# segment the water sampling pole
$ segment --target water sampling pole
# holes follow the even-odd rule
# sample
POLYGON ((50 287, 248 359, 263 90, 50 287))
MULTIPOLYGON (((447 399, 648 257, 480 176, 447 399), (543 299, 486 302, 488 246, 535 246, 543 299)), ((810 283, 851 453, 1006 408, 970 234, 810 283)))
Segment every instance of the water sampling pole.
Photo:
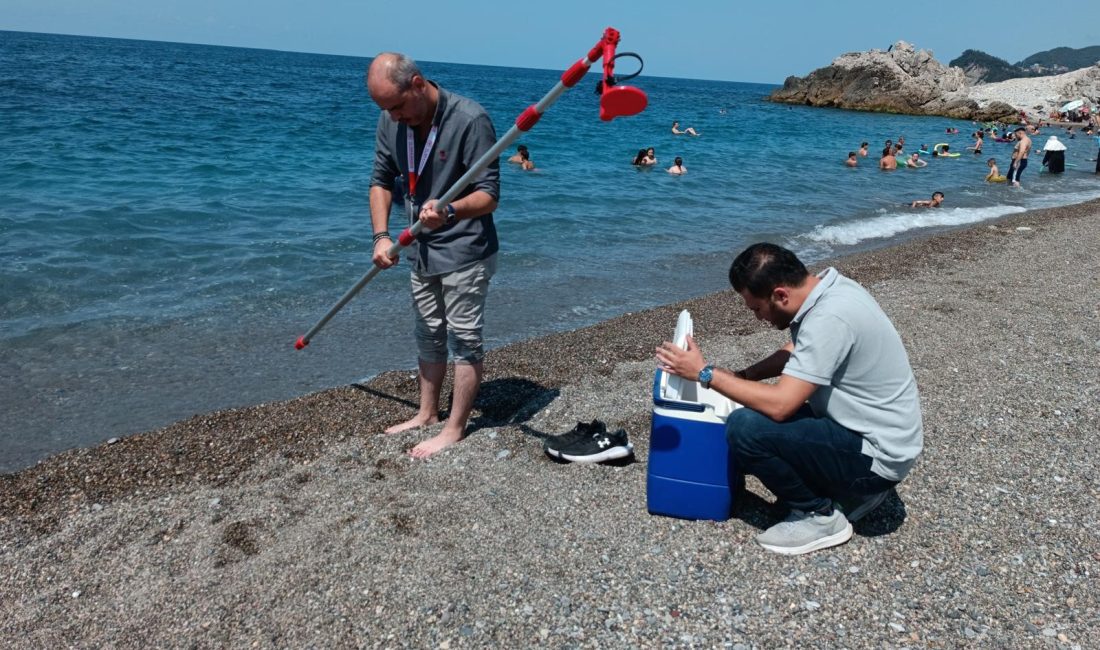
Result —
MULTIPOLYGON (((513 126, 457 181, 436 201, 436 205, 445 205, 452 202, 472 181, 524 132, 530 130, 547 110, 567 89, 571 88, 585 76, 592 64, 602 56, 604 73, 596 92, 601 95, 599 116, 602 121, 609 121, 616 117, 633 115, 643 111, 648 102, 647 96, 638 88, 617 84, 614 75, 614 60, 622 55, 637 58, 640 66, 637 72, 622 79, 626 80, 640 74, 642 61, 639 55, 631 53, 614 53, 620 39, 620 32, 608 26, 599 42, 583 57, 562 74, 559 82, 537 103, 528 107, 517 117, 513 126)), ((324 327, 382 268, 372 265, 371 269, 311 328, 295 342, 295 349, 300 350, 306 347, 314 335, 324 327)), ((422 222, 417 221, 402 231, 387 253, 391 259, 396 259, 402 250, 413 243, 423 228, 422 222)))

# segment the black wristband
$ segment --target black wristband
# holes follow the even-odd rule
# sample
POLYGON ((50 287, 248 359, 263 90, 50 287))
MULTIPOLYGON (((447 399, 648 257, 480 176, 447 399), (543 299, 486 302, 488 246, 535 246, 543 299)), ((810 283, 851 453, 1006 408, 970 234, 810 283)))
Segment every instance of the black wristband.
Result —
POLYGON ((391 239, 389 232, 383 231, 384 232, 375 233, 373 236, 373 240, 376 244, 379 240, 386 239, 391 239))

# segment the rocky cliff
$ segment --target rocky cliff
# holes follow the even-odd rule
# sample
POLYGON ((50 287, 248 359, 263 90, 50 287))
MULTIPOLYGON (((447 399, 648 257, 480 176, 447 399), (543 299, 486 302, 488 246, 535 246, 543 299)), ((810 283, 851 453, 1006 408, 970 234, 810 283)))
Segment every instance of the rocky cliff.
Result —
POLYGON ((968 87, 963 69, 944 66, 935 59, 930 51, 917 49, 904 41, 899 41, 889 49, 844 54, 836 58, 829 66, 816 70, 805 78, 789 77, 782 87, 772 93, 768 99, 781 103, 804 104, 870 111, 943 116, 984 121, 999 119, 1015 119, 1018 115, 1016 108, 999 100, 980 102, 968 96, 968 87))

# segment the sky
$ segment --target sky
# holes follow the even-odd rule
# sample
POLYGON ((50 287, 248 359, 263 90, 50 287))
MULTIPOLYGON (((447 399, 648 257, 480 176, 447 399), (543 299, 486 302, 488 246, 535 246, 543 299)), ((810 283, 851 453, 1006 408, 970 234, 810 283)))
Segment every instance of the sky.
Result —
MULTIPOLYGON (((26 31, 235 46, 368 57, 385 50, 397 50, 424 61, 564 69, 585 54, 609 25, 622 33, 619 51, 635 51, 644 58, 646 75, 780 84, 789 75, 803 76, 846 52, 885 49, 899 39, 928 50, 944 65, 970 47, 1014 63, 1034 53, 1060 46, 1078 48, 1100 44, 1100 2, 1089 0, 1044 12, 1037 3, 1012 0, 977 3, 961 1, 876 2, 861 0, 791 0, 744 3, 736 0, 608 1, 551 0, 547 1, 423 0, 408 3, 371 0, 79 0, 0 0, 0 30, 26 31)), ((633 64, 621 62, 627 73, 633 64)))

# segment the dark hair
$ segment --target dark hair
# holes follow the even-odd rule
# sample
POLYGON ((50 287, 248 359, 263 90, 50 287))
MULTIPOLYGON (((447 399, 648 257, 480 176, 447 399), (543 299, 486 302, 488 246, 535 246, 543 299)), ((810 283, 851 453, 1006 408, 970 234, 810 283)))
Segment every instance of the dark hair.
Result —
POLYGON ((860 146, 862 148, 867 147, 869 143, 867 142, 862 142, 860 146))
POLYGON ((851 150, 848 154, 848 157, 852 157, 856 156, 856 152, 851 152, 851 150))
POLYGON ((674 164, 677 166, 682 166, 682 158, 678 156, 674 158, 674 164))
POLYGON ((1015 133, 1024 132, 1026 133, 1026 129, 1022 127, 1018 127, 1020 128, 1016 128, 1013 132, 1015 133))
POLYGON ((882 153, 883 157, 889 156, 892 152, 892 147, 888 146, 884 148, 882 153))
POLYGON ((934 197, 938 195, 942 198, 945 198, 943 192, 937 191, 932 194, 933 199, 934 197))
POLYGON ((996 159, 991 157, 987 160, 987 164, 991 163, 996 164, 996 159))
POLYGON ((640 165, 646 157, 647 153, 647 149, 640 149, 634 160, 632 164, 636 165, 640 165))
POLYGON ((521 144, 517 146, 517 151, 521 153, 527 153, 528 151, 526 145, 521 144))
POLYGON ((739 292, 746 290, 756 298, 768 299, 777 286, 797 287, 804 283, 809 274, 802 262, 789 250, 771 243, 757 243, 748 247, 737 256, 731 265, 729 272, 729 281, 733 288, 739 292))

